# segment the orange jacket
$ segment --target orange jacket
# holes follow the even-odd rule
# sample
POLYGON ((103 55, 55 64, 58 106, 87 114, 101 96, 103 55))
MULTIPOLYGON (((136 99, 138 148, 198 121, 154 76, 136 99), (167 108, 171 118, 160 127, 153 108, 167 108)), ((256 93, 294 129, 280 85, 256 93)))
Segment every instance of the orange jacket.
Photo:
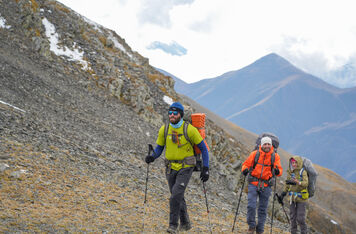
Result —
MULTIPOLYGON (((272 146, 270 152, 266 153, 259 147, 260 156, 258 162, 255 167, 255 168, 251 173, 252 176, 258 178, 256 179, 268 180, 272 177, 271 164, 271 155, 274 150, 272 146)), ((254 150, 245 161, 242 166, 242 171, 243 171, 247 168, 249 169, 253 167, 254 163, 255 157, 257 150, 254 150)), ((283 169, 280 162, 280 157, 277 152, 276 154, 275 152, 275 157, 274 168, 277 167, 281 173, 277 176, 281 176, 283 172, 283 169)), ((254 181, 250 183, 258 186, 258 181, 254 181)), ((268 186, 265 182, 264 187, 268 186)))

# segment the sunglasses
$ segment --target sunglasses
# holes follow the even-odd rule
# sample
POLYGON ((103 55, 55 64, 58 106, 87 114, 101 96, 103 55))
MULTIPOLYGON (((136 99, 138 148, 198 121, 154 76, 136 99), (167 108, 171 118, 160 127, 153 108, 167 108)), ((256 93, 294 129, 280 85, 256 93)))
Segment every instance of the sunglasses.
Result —
POLYGON ((177 111, 169 111, 168 113, 169 115, 173 114, 174 115, 178 115, 179 112, 177 111))

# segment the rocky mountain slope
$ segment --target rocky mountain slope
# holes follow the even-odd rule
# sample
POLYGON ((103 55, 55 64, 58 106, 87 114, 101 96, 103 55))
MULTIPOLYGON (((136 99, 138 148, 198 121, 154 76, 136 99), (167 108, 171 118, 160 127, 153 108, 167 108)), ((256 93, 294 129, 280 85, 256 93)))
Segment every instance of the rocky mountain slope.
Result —
MULTIPOLYGON (((142 161, 147 153, 147 144, 154 143, 160 125, 164 123, 169 101, 180 100, 173 88, 174 81, 158 72, 148 64, 148 60, 132 50, 116 33, 88 20, 55 1, 0 1, 0 84, 0 232, 8 233, 21 232, 68 232, 151 233, 164 232, 167 227, 169 193, 164 176, 162 158, 150 166, 147 206, 143 206, 146 172, 146 164, 142 161)), ((222 129, 209 121, 207 131, 211 154, 211 180, 207 183, 212 227, 214 232, 224 232, 230 230, 233 219, 236 195, 229 187, 236 188, 240 155, 247 153, 243 145, 226 137, 222 129)), ((194 232, 208 232, 208 220, 204 198, 198 174, 194 174, 186 199, 190 208, 194 232)), ((285 224, 275 221, 275 231, 284 232, 288 229, 285 224)), ((243 231, 247 229, 242 214, 238 221, 238 230, 243 231)))
POLYGON ((234 123, 252 132, 257 133, 267 131, 276 133, 281 139, 281 146, 289 152, 305 155, 313 159, 315 163, 333 170, 351 182, 356 182, 356 175, 354 157, 355 144, 352 139, 356 139, 356 88, 350 89, 341 89, 328 84, 318 78, 304 72, 276 54, 270 54, 239 70, 228 72, 218 77, 189 84, 178 82, 175 87, 177 91, 190 97, 211 110, 234 123), (334 156, 339 155, 343 158, 336 157, 334 156))
MULTIPOLYGON (((55 1, 43 1, 0 0, 0 205, 0 233, 40 232, 59 233, 69 232, 112 233, 162 233, 167 229, 169 191, 164 177, 163 162, 161 158, 150 166, 147 205, 143 205, 147 167, 143 160, 147 153, 147 144, 154 144, 159 127, 166 119, 168 103, 173 100, 185 101, 173 90, 174 81, 158 72, 148 64, 148 60, 132 50, 116 33, 88 20, 55 1)), ((211 150, 211 179, 207 182, 211 225, 214 233, 230 233, 236 206, 241 159, 249 153, 250 148, 224 130, 209 119, 207 123, 207 140, 211 150)), ((207 233, 209 228, 204 196, 198 174, 194 174, 188 189, 186 198, 190 211, 194 233, 207 233)), ((246 205, 246 196, 244 193, 240 215, 237 221, 236 233, 243 233, 248 229, 245 223, 246 205)), ((274 222, 274 232, 288 233, 288 226, 279 212, 274 222)), ((348 227, 341 223, 327 228, 341 234, 346 232, 348 227)), ((323 227, 311 224, 315 232, 323 232, 323 227)), ((195 111, 194 107, 185 103, 187 110, 195 111)))

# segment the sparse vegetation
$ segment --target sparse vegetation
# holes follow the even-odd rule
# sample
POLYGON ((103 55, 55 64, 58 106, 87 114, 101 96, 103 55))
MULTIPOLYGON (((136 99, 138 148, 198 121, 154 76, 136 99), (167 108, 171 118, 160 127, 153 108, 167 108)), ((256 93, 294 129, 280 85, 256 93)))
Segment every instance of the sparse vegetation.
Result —
MULTIPOLYGON (((86 23, 70 10, 55 1, 24 1, 25 10, 19 14, 17 1, 2 1, 1 15, 14 22, 27 16, 25 25, 12 25, 11 33, 1 33, 0 74, 0 100, 8 101, 26 112, 17 111, 8 105, 0 104, 0 163, 5 169, 0 172, 0 232, 15 233, 21 232, 36 233, 104 233, 142 233, 142 224, 145 219, 145 233, 164 233, 168 224, 168 205, 169 193, 162 164, 160 160, 151 167, 149 183, 148 201, 145 212, 143 205, 145 164, 142 159, 148 143, 154 143, 156 134, 162 122, 161 114, 167 112, 167 106, 162 97, 167 93, 174 101, 183 100, 174 91, 172 79, 161 74, 148 64, 148 59, 132 51, 133 58, 113 48, 103 48, 104 38, 109 38, 109 30, 102 28, 98 31, 91 23, 86 23), (56 26, 60 45, 77 45, 85 52, 84 60, 90 64, 90 69, 83 70, 82 65, 63 56, 58 56, 49 49, 48 39, 37 30, 43 27, 40 14, 34 14, 33 2, 44 8, 43 12, 56 26), (48 55, 34 52, 33 35, 44 38, 37 46, 47 45, 41 49, 48 55), (119 89, 114 98, 108 91, 111 83, 119 89)), ((250 148, 249 142, 254 142, 255 138, 233 124, 227 129, 237 129, 238 135, 228 135, 212 121, 208 120, 207 128, 211 159, 211 179, 208 184, 210 215, 214 233, 230 233, 235 209, 235 194, 227 186, 236 182, 240 170, 231 168, 231 164, 243 159, 239 155, 248 155, 250 148), (233 136, 235 141, 226 140, 233 136)), ((198 173, 192 177, 186 196, 193 225, 192 233, 208 233, 208 218, 198 173)), ((347 190, 336 190, 337 193, 327 193, 316 199, 323 204, 332 201, 343 209, 348 210, 337 202, 336 197, 347 190)), ((237 221, 238 233, 244 233, 247 229, 245 217, 246 204, 242 203, 242 209, 237 221)), ((288 226, 276 221, 274 233, 287 233, 288 226)), ((316 206, 316 220, 327 220, 316 206)), ((132 52, 123 40, 119 40, 127 50, 132 52)), ((325 214, 335 216, 333 209, 325 214)), ((339 182, 336 177, 330 180, 335 184, 339 182)), ((348 201, 345 206, 353 207, 348 201)))
POLYGON ((36 0, 30 0, 32 10, 34 11, 32 12, 37 12, 39 7, 38 2, 37 4, 36 0))
MULTIPOLYGON (((62 164, 64 156, 74 158, 67 150, 62 151, 56 146, 49 147, 53 152, 64 153, 60 158, 51 158, 51 155, 33 151, 33 146, 15 141, 11 141, 4 138, 1 143, 3 148, 7 148, 5 154, 11 156, 12 168, 0 175, 2 188, 1 201, 3 208, 1 212, 0 223, 8 222, 10 226, 0 225, 0 232, 12 231, 12 228, 27 226, 26 232, 50 230, 58 232, 75 232, 79 230, 87 232, 100 232, 104 231, 113 232, 141 232, 143 220, 145 218, 145 231, 149 233, 164 232, 167 225, 168 203, 169 196, 165 190, 159 198, 155 194, 149 193, 146 215, 144 218, 143 201, 144 194, 142 190, 138 190, 126 185, 138 183, 134 178, 122 178, 114 182, 104 182, 91 177, 90 171, 79 171, 74 165, 69 167, 62 164), (15 178, 10 175, 19 169, 27 170, 21 177, 15 178)), ((208 232, 208 219, 203 200, 203 194, 189 193, 188 196, 199 196, 200 202, 189 203, 195 231, 208 232)), ((231 211, 223 211, 213 204, 210 214, 214 233, 228 233, 234 216, 231 211), (222 215, 226 219, 221 219, 222 215)), ((246 230, 245 221, 240 217, 238 227, 246 230)))

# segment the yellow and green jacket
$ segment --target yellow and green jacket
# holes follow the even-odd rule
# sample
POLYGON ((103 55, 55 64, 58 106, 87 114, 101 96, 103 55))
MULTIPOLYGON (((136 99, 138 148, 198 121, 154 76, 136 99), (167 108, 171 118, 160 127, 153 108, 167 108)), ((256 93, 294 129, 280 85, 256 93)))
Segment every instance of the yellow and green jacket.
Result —
MULTIPOLYGON (((164 135, 165 125, 162 126, 159 131, 157 140, 156 141, 157 145, 164 146, 165 144, 166 148, 165 156, 167 160, 182 160, 187 157, 194 156, 194 150, 192 145, 185 139, 183 130, 184 126, 184 121, 180 128, 174 128, 170 125, 168 131, 167 139, 164 139, 164 135), (172 140, 172 133, 173 131, 177 132, 178 136, 178 143, 174 143, 172 140)), ((199 132, 197 128, 196 128, 190 124, 186 130, 190 140, 193 145, 197 145, 203 141, 203 139, 199 132)), ((171 165, 171 169, 179 171, 182 167, 182 164, 173 162, 171 165)), ((184 168, 188 167, 192 167, 192 165, 184 165, 184 168)))
POLYGON ((303 159, 298 156, 294 156, 289 159, 289 166, 287 172, 287 180, 292 180, 292 173, 298 181, 300 181, 301 183, 302 184, 290 185, 285 184, 284 191, 285 192, 286 192, 288 197, 291 202, 306 202, 308 199, 308 195, 304 192, 307 192, 308 184, 308 176, 306 170, 302 169, 303 165, 303 159), (297 168, 293 169, 291 164, 290 161, 293 157, 297 162, 297 168), (302 174, 300 175, 301 170, 302 170, 302 174), (302 197, 304 194, 304 198, 302 197))

